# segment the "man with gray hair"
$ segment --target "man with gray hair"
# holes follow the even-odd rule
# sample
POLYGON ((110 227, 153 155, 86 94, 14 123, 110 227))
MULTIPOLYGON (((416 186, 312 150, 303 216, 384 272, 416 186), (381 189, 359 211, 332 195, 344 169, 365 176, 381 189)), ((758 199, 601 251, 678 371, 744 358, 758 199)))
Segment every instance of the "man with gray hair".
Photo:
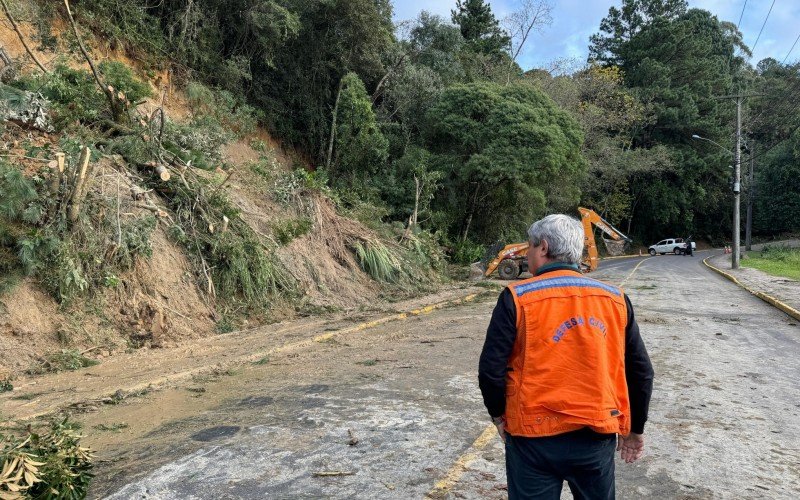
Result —
POLYGON ((614 445, 625 462, 630 463, 640 458, 644 449, 644 429, 652 390, 653 370, 628 297, 617 287, 583 276, 579 269, 584 247, 582 223, 564 214, 554 214, 535 222, 529 229, 528 263, 532 278, 511 284, 501 293, 491 319, 479 364, 479 383, 487 409, 506 447, 506 464, 509 498, 559 499, 564 481, 568 482, 575 499, 610 499, 615 497, 614 466, 614 445))

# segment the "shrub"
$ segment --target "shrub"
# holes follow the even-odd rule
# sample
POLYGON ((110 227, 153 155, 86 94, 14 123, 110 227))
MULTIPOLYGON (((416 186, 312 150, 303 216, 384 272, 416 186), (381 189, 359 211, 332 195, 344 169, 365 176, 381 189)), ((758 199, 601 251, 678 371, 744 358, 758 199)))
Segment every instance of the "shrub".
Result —
POLYGON ((484 246, 469 240, 457 243, 455 246, 453 254, 453 262, 460 264, 467 265, 480 260, 484 257, 486 250, 484 246))
POLYGON ((150 85, 136 78, 130 68, 118 61, 104 61, 99 64, 98 68, 103 75, 105 82, 113 87, 117 90, 123 92, 129 102, 135 103, 141 100, 152 96, 152 91, 150 85))
POLYGON ((216 122, 220 126, 233 132, 240 137, 254 132, 258 123, 259 114, 257 110, 228 91, 211 88, 197 82, 187 84, 186 94, 190 107, 196 119, 204 118, 212 122, 216 122))
POLYGON ((288 219, 274 224, 272 228, 277 241, 282 245, 286 245, 295 239, 307 233, 311 230, 313 224, 310 218, 304 217, 294 219, 288 219))
MULTIPOLYGON (((68 224, 59 207, 66 192, 53 197, 45 187, 44 176, 28 179, 16 168, 0 162, 0 293, 6 290, 24 275, 34 276, 59 302, 68 302, 75 297, 83 295, 105 284, 108 276, 131 267, 137 256, 151 256, 150 236, 156 225, 156 219, 151 215, 117 224, 116 217, 109 215, 116 212, 116 197, 105 199, 92 195, 85 197, 84 207, 75 223, 68 224)), ((64 143, 64 150, 70 153, 71 145, 64 143)))
POLYGON ((30 208, 38 205, 38 197, 34 184, 19 171, 0 161, 0 294, 14 285, 28 270, 18 254, 20 241, 27 237, 31 233, 30 223, 34 221, 40 210, 30 208))
MULTIPOLYGON (((53 124, 60 131, 74 123, 92 124, 101 119, 111 117, 106 98, 99 88, 92 74, 87 71, 71 68, 64 63, 58 63, 50 74, 39 74, 22 78, 12 83, 16 87, 40 93, 52 103, 53 124)), ((149 85, 136 78, 128 67, 117 61, 105 61, 98 66, 107 83, 119 91, 123 92, 129 101, 135 102, 152 94, 149 85)))
POLYGON ((290 173, 277 178, 274 185, 273 192, 275 199, 280 202, 287 205, 292 204, 297 204, 302 195, 309 191, 322 192, 330 196, 331 192, 327 184, 328 179, 324 171, 309 171, 303 168, 297 168, 290 173))
POLYGON ((163 147, 167 150, 180 158, 183 162, 205 170, 212 170, 222 162, 222 147, 233 139, 233 135, 218 122, 206 117, 195 117, 190 122, 183 124, 167 121, 164 131, 163 147))
POLYGON ((63 63, 58 63, 50 74, 38 74, 32 77, 26 77, 11 84, 29 91, 38 91, 52 103, 52 116, 54 125, 59 131, 76 122, 90 123, 99 119, 102 112, 107 109, 107 102, 90 73, 86 71, 71 68, 63 63))

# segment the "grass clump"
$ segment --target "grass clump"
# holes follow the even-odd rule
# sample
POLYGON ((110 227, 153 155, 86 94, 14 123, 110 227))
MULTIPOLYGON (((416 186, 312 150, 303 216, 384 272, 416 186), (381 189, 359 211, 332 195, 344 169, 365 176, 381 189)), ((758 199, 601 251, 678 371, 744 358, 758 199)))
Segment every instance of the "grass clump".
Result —
POLYGON ((3 379, 5 380, 0 380, 0 393, 7 392, 9 392, 13 390, 13 386, 10 380, 11 379, 3 379))
POLYGON ((790 278, 796 280, 800 280, 800 248, 794 248, 783 246, 766 246, 759 252, 753 252, 749 253, 747 259, 742 261, 742 265, 760 270, 774 276, 790 278))
POLYGON ((59 352, 49 355, 45 361, 35 368, 29 370, 29 374, 35 374, 52 373, 64 371, 72 371, 92 366, 99 364, 99 362, 86 357, 76 350, 63 349, 59 352))
POLYGON ((0 498, 7 499, 35 498, 40 499, 81 499, 86 497, 92 477, 93 457, 92 452, 87 448, 80 446, 80 435, 77 425, 67 419, 52 422, 46 430, 40 431, 29 428, 24 436, 0 435, 0 462, 2 469, 0 480, 0 498))
POLYGON ((384 244, 378 240, 362 240, 353 242, 352 247, 354 251, 358 262, 363 271, 370 275, 373 279, 383 282, 394 283, 398 282, 404 273, 404 269, 401 260, 384 244))

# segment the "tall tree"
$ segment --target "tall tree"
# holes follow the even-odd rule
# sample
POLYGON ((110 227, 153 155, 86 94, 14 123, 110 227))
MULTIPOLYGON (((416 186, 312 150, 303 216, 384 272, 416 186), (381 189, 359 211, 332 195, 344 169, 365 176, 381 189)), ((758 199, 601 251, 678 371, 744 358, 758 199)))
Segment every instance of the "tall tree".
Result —
POLYGON ((632 224, 638 235, 648 240, 666 234, 693 232, 711 238, 724 234, 730 221, 728 176, 731 153, 690 138, 696 134, 725 145, 732 130, 734 114, 730 102, 718 100, 714 97, 732 93, 746 73, 744 60, 735 53, 747 51, 735 26, 719 20, 709 12, 697 9, 686 10, 686 2, 679 0, 624 0, 622 10, 612 9, 601 25, 601 33, 593 37, 592 56, 608 65, 615 64, 622 70, 626 84, 644 102, 653 108, 654 120, 639 129, 633 138, 632 147, 651 149, 659 145, 669 147, 671 162, 676 168, 656 176, 644 176, 630 186, 642 195, 632 224))
POLYGON ((278 135, 308 152, 315 161, 322 161, 326 156, 333 116, 332 112, 341 79, 351 71, 356 73, 370 93, 387 71, 382 56, 395 43, 390 11, 386 1, 364 0, 285 0, 288 9, 299 16, 301 27, 298 36, 287 43, 269 64, 265 61, 253 61, 253 74, 252 97, 265 111, 269 125, 278 135))
POLYGON ((458 26, 464 39, 468 42, 473 49, 484 54, 498 54, 509 50, 511 38, 500 26, 499 22, 491 11, 491 7, 483 0, 457 0, 456 8, 451 11, 452 22, 458 26))
POLYGON ((773 235, 786 231, 800 231, 800 132, 800 63, 784 65, 771 58, 758 62, 757 75, 753 88, 762 95, 748 100, 750 107, 747 117, 748 138, 755 146, 743 160, 743 165, 750 165, 748 156, 753 155, 756 177, 755 186, 746 186, 754 190, 755 204, 753 231, 758 233, 773 235))
POLYGON ((611 7, 607 16, 600 23, 600 33, 593 34, 590 39, 589 60, 612 65, 620 65, 623 57, 622 52, 624 45, 645 27, 656 22, 672 20, 685 13, 688 7, 687 0, 624 0, 621 8, 611 7))
POLYGON ((340 102, 336 120, 335 146, 335 161, 332 166, 332 175, 335 179, 340 180, 351 186, 356 184, 363 185, 371 175, 376 174, 387 160, 388 143, 378 128, 370 99, 362 81, 355 73, 350 72, 342 80, 340 102))
POLYGON ((565 112, 559 109, 544 93, 532 86, 519 83, 506 86, 485 82, 448 87, 428 114, 427 146, 436 155, 431 160, 443 174, 444 195, 436 201, 452 216, 450 230, 463 240, 474 235, 476 240, 487 243, 505 235, 518 238, 533 218, 543 215, 547 210, 567 210, 577 203, 579 196, 579 181, 586 167, 580 152, 583 136, 577 123, 565 112))

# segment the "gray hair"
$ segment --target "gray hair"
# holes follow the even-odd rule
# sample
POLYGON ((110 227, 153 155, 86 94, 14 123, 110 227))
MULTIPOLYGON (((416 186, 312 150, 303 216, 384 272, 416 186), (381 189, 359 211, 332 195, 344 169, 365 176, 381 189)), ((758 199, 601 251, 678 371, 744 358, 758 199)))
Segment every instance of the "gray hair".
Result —
POLYGON ((533 223, 528 231, 529 241, 532 246, 538 246, 544 239, 548 244, 548 257, 556 261, 572 264, 579 264, 583 256, 584 242, 585 236, 581 222, 569 216, 562 214, 553 214, 533 223))

